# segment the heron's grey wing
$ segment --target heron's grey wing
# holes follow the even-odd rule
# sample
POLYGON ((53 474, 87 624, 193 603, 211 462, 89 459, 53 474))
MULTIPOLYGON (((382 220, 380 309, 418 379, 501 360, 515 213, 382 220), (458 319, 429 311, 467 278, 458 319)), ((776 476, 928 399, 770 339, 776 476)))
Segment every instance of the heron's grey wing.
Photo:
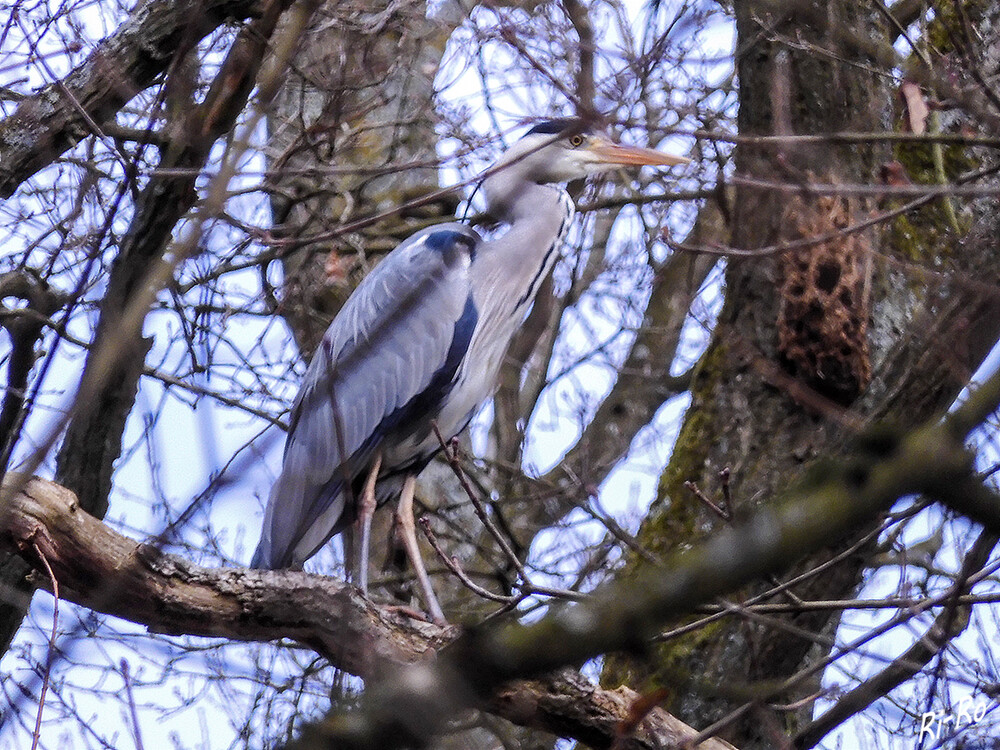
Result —
POLYGON ((468 274, 471 258, 481 239, 474 231, 460 224, 448 224, 419 232, 396 248, 364 279, 328 329, 308 369, 293 407, 282 472, 272 489, 266 513, 263 533, 252 566, 275 568, 303 562, 353 518, 353 509, 345 509, 352 480, 365 470, 379 441, 413 402, 454 373, 475 324, 468 274))

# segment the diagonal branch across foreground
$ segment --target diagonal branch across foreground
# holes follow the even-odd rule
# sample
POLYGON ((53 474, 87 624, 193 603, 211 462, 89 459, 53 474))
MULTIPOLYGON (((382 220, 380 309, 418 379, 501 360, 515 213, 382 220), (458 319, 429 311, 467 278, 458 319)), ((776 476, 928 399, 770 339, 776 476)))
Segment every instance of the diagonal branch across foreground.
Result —
MULTIPOLYGON (((293 639, 311 648, 343 670, 376 682, 406 665, 429 662, 461 636, 459 629, 418 621, 365 600, 356 589, 337 579, 294 571, 264 571, 234 568, 205 568, 124 537, 79 508, 75 495, 48 480, 7 475, 4 491, 24 485, 18 494, 4 498, 0 520, 0 546, 11 543, 40 571, 43 566, 34 552, 35 544, 52 566, 62 597, 92 609, 142 624, 153 632, 256 641, 293 639)), ((698 732, 660 709, 652 710, 629 737, 617 738, 618 727, 628 720, 639 695, 626 688, 607 690, 597 687, 574 670, 564 669, 535 680, 519 680, 500 685, 480 707, 517 724, 569 736, 597 747, 607 747, 618 738, 620 750, 643 750, 680 745, 698 732)), ((732 746, 717 739, 700 744, 701 750, 732 750, 732 746)), ((36 583, 44 586, 47 579, 40 575, 36 583)))
MULTIPOLYGON (((1000 500, 976 475, 965 437, 1000 405, 1000 375, 998 371, 952 414, 905 433, 880 425, 864 433, 846 459, 821 465, 777 502, 716 533, 704 543, 629 581, 607 584, 586 601, 564 607, 534 624, 460 631, 417 622, 379 609, 339 580, 300 573, 200 568, 123 537, 78 509, 74 495, 47 480, 31 479, 19 494, 3 498, 24 479, 12 478, 0 497, 0 543, 13 544, 29 562, 37 565, 36 544, 51 564, 67 598, 94 609, 138 622, 156 631, 259 641, 288 637, 310 646, 346 671, 365 677, 369 685, 359 711, 314 725, 309 731, 331 747, 397 747, 422 744, 458 711, 477 705, 525 726, 544 728, 597 745, 610 746, 616 721, 605 721, 603 734, 567 718, 580 700, 606 717, 609 692, 589 685, 580 689, 553 714, 540 711, 543 701, 520 697, 559 676, 536 679, 606 652, 640 650, 659 628, 702 603, 764 575, 782 570, 803 554, 831 542, 888 509, 900 496, 922 493, 959 510, 995 532, 1000 530, 1000 500)), ((660 747, 633 736, 623 747, 660 747)))
POLYGON ((994 532, 1000 531, 1000 499, 975 476, 973 456, 965 446, 967 435, 1000 406, 1000 375, 997 371, 953 413, 906 432, 880 424, 860 436, 852 452, 842 461, 822 463, 774 504, 756 510, 741 522, 725 527, 702 544, 669 558, 662 568, 651 568, 627 581, 607 584, 588 600, 565 607, 533 624, 466 632, 432 665, 410 665, 368 689, 357 712, 332 717, 310 729, 309 746, 347 748, 377 747, 390 748, 421 744, 459 708, 472 705, 512 678, 537 674, 613 651, 642 651, 647 640, 661 625, 690 611, 693 607, 766 574, 777 573, 809 551, 821 548, 889 509, 896 498, 921 493, 961 511, 994 532), (419 714, 401 714, 392 707, 419 707, 419 714))

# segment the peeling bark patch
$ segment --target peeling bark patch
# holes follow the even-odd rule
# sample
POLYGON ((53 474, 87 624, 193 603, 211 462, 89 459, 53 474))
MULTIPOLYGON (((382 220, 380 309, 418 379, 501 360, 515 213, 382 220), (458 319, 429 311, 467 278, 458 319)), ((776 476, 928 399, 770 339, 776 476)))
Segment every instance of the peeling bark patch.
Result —
MULTIPOLYGON (((868 295, 871 249, 864 235, 854 234, 783 255, 779 260, 781 302, 778 315, 779 355, 786 370, 825 396, 843 404, 852 402, 872 379, 867 329, 870 313, 868 295)), ((850 225, 855 208, 846 198, 834 196, 796 196, 788 204, 781 221, 783 240, 795 240, 828 234, 850 225)))

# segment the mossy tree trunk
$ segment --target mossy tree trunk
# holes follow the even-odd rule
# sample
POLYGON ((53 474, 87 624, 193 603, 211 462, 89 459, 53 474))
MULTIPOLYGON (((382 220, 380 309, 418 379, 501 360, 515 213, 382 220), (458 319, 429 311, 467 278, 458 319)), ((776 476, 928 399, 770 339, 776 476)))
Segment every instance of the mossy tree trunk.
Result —
MULTIPOLYGON (((692 401, 654 505, 638 536, 646 547, 660 553, 673 550, 726 523, 685 484, 693 481, 704 495, 719 502, 729 496, 736 514, 768 501, 820 457, 835 455, 856 428, 877 417, 910 426, 948 406, 997 338, 996 300, 962 282, 979 273, 996 280, 995 201, 973 204, 963 238, 946 225, 940 213, 920 231, 933 227, 934 238, 916 258, 908 247, 893 246, 897 232, 841 233, 836 239, 795 250, 730 261, 726 275, 726 301, 710 345, 691 386, 692 401), (921 273, 914 263, 945 264, 958 275, 946 277, 921 273), (962 258, 952 254, 962 244, 962 258)), ((736 62, 740 86, 739 131, 744 137, 883 131, 891 126, 895 99, 890 76, 873 57, 887 52, 892 30, 871 5, 846 1, 787 4, 748 0, 735 3, 738 38, 736 62)), ((815 692, 820 674, 783 693, 773 687, 826 654, 840 615, 815 612, 757 620, 734 616, 661 643, 643 661, 610 659, 603 674, 607 685, 623 681, 638 689, 667 688, 667 710, 702 728, 757 700, 721 734, 741 748, 772 747, 812 714, 809 701, 797 710, 780 712, 765 706, 791 704, 815 692)), ((798 189, 809 183, 878 183, 880 167, 894 157, 888 147, 864 144, 808 146, 777 140, 765 145, 739 145, 736 155, 737 183, 732 213, 732 246, 749 250, 830 234, 866 219, 877 207, 855 199, 798 189), (788 190, 761 186, 761 182, 791 186, 788 190)), ((870 542, 792 589, 792 596, 815 600, 842 597, 856 589, 873 546, 870 542)), ((837 555, 871 530, 863 529, 842 545, 802 561, 785 579, 808 571, 837 555)), ((968 156, 948 162, 949 180, 968 166, 968 156)), ((751 595, 772 586, 769 581, 742 595, 751 595)), ((645 563, 636 559, 623 572, 645 563)))

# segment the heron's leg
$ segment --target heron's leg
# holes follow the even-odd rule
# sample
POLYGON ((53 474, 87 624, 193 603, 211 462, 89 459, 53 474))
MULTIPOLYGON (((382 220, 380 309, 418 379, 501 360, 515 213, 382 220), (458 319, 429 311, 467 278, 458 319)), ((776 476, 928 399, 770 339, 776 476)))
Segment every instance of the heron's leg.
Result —
POLYGON ((416 483, 416 476, 408 473, 403 484, 396 514, 396 521, 399 526, 408 557, 415 571, 428 611, 435 623, 440 624, 448 624, 446 620, 437 599, 422 561, 416 537, 413 510, 413 501, 416 483))
POLYGON ((369 473, 366 479, 360 499, 358 514, 358 523, 360 527, 360 540, 358 558, 358 582, 363 595, 368 596, 368 563, 370 551, 370 537, 372 520, 376 507, 375 487, 381 464, 382 455, 381 451, 377 451, 373 459, 369 473))

